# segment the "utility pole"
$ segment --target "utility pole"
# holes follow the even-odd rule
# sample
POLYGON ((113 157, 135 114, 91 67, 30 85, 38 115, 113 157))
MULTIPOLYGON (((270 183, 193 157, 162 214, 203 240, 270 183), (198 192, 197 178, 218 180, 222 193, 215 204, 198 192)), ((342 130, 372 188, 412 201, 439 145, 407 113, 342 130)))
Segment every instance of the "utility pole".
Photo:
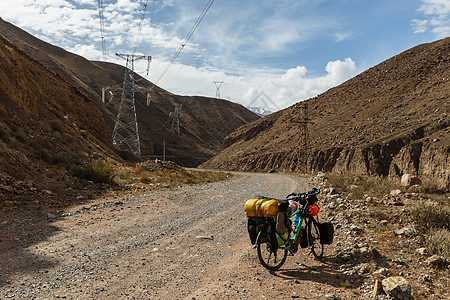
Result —
POLYGON ((220 88, 224 82, 222 81, 213 81, 214 86, 215 84, 216 90, 216 98, 220 99, 220 88))
MULTIPOLYGON (((102 100, 105 101, 105 92, 108 91, 113 96, 112 91, 122 90, 122 96, 112 136, 114 148, 120 150, 130 150, 135 155, 140 155, 141 153, 137 119, 136 115, 135 98, 135 90, 141 91, 146 89, 135 86, 134 69, 134 62, 140 60, 148 60, 147 73, 151 59, 151 56, 128 54, 122 54, 116 53, 116 55, 126 60, 126 65, 124 79, 122 87, 115 86, 109 87, 104 87, 102 90, 102 100)), ((147 105, 149 105, 150 95, 147 89, 147 105)))
POLYGON ((181 110, 182 104, 175 104, 175 107, 174 112, 170 112, 168 116, 172 117, 172 121, 171 130, 175 131, 179 136, 180 134, 180 119, 181 115, 180 110, 181 110))
POLYGON ((293 122, 299 124, 299 138, 297 142, 296 150, 297 154, 297 171, 303 171, 305 174, 307 171, 307 164, 310 153, 309 154, 311 147, 310 143, 308 127, 307 128, 308 123, 311 123, 309 117, 307 104, 303 103, 299 104, 300 111, 299 119, 293 122))

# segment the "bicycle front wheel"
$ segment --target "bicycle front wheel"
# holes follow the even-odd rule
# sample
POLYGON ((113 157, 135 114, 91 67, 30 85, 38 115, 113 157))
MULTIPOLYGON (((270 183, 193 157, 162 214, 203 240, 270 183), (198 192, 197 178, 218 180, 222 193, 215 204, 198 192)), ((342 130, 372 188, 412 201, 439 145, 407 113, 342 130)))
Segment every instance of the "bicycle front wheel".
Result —
POLYGON ((312 253, 317 259, 321 259, 323 256, 324 248, 323 244, 320 243, 320 232, 319 230, 317 221, 313 218, 311 217, 308 222, 308 229, 307 233, 308 237, 308 243, 312 253))
POLYGON ((266 269, 274 271, 279 269, 285 262, 288 254, 288 250, 284 249, 271 249, 270 242, 259 242, 257 246, 257 251, 258 257, 260 262, 266 269))

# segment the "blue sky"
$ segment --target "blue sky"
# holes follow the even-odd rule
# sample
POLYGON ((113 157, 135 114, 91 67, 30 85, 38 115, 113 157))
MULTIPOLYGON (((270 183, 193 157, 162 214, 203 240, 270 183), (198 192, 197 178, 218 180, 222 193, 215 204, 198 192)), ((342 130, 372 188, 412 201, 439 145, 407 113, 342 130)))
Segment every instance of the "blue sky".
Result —
MULTIPOLYGON (((259 98, 264 96, 266 103, 271 102, 269 109, 280 109, 314 96, 407 49, 422 43, 431 42, 450 35, 450 0, 380 0, 376 1, 360 0, 327 1, 323 0, 226 0, 215 0, 208 12, 175 62, 156 84, 174 93, 185 95, 215 96, 216 89, 212 81, 224 81, 220 93, 223 98, 246 105, 261 105, 259 98)), ((92 60, 104 60, 125 64, 114 53, 133 53, 137 44, 136 53, 153 56, 148 79, 154 82, 158 80, 172 57, 183 42, 209 0, 103 0, 105 37, 107 56, 102 55, 98 0, 0 0, 0 17, 46 41, 92 60), (145 2, 147 6, 142 24, 141 19, 145 2)), ((145 64, 136 64, 136 72, 144 71, 145 64)))

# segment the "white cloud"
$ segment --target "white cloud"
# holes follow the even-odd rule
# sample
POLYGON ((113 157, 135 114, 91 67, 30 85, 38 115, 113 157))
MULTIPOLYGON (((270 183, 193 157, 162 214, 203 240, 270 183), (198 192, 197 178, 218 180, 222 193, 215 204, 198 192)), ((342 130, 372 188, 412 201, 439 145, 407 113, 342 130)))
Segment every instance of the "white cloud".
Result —
POLYGON ((66 49, 66 50, 84 57, 90 57, 91 60, 101 60, 102 56, 102 51, 100 51, 93 45, 89 45, 77 44, 72 48, 66 49))
POLYGON ((350 33, 335 33, 334 35, 336 39, 336 41, 337 43, 347 39, 351 37, 353 35, 350 33))
MULTIPOLYGON (((201 95, 211 97, 215 97, 215 88, 211 81, 217 80, 224 81, 221 90, 221 97, 246 105, 259 105, 255 99, 262 94, 268 97, 273 104, 277 108, 284 108, 296 102, 313 97, 347 80, 356 74, 356 64, 351 58, 347 58, 343 61, 338 60, 328 62, 325 68, 327 74, 320 77, 307 77, 307 67, 298 66, 281 73, 277 70, 250 70, 244 75, 229 75, 223 72, 206 68, 197 68, 180 64, 174 64, 158 85, 172 92, 187 95, 201 95)), ((167 65, 166 62, 156 60, 152 62, 150 80, 154 81, 167 65)))
POLYGON ((421 33, 429 31, 433 32, 437 38, 442 38, 450 36, 450 21, 449 17, 450 11, 450 0, 422 0, 422 5, 418 10, 422 12, 430 18, 422 20, 416 19, 412 20, 412 25, 414 29, 414 33, 421 33))
MULTIPOLYGON (((256 1, 243 1, 238 9, 232 5, 222 5, 223 10, 211 10, 177 60, 158 84, 171 92, 187 95, 215 96, 216 88, 211 82, 217 80, 224 81, 221 91, 221 97, 247 105, 252 103, 261 93, 279 108, 284 108, 298 101, 312 97, 348 79, 356 73, 355 62, 350 58, 328 62, 324 68, 327 73, 318 77, 309 75, 306 67, 301 65, 282 69, 269 68, 272 57, 282 56, 289 52, 299 52, 308 39, 332 30, 334 24, 331 18, 321 19, 304 15, 300 17, 295 13, 304 1, 283 1, 277 4, 270 1, 263 1, 255 6, 256 1)), ((121 0, 115 1, 104 1, 105 39, 108 56, 102 57, 97 1, 89 0, 0 0, 3 18, 53 44, 92 60, 105 60, 123 65, 124 61, 115 57, 114 52, 128 53, 133 50, 139 38, 141 46, 137 53, 153 56, 149 79, 154 82, 162 73, 171 57, 182 43, 187 32, 195 21, 202 7, 195 7, 191 1, 149 1, 148 15, 139 32, 142 1, 121 0), (154 10, 159 13, 149 16, 154 10), (162 18, 157 22, 151 18, 162 18), (164 14, 171 15, 164 20, 164 14), (174 19, 176 24, 170 24, 174 19)), ((336 35, 337 41, 349 38, 349 34, 341 33, 336 35)), ((137 63, 135 70, 145 70, 145 66, 137 63)))
POLYGON ((414 19, 412 21, 412 25, 414 29, 414 33, 423 33, 427 31, 428 29, 428 20, 424 20, 414 19))

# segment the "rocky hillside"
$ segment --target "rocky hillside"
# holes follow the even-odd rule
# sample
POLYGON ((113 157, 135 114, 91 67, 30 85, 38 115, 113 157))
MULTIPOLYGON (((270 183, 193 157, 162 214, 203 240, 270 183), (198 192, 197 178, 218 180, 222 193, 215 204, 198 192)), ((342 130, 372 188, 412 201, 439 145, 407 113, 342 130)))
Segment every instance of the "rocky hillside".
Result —
POLYGON ((76 88, 51 72, 1 36, 0 37, 0 192, 0 200, 11 201, 15 199, 25 199, 24 195, 31 193, 34 201, 43 196, 51 197, 54 193, 61 193, 60 200, 68 190, 73 188, 77 181, 68 177, 65 172, 66 168, 79 166, 90 156, 94 158, 100 155, 114 156, 109 131, 95 103, 76 88))
MULTIPOLYGON (((189 97, 174 95, 137 76, 140 85, 151 89, 151 105, 147 107, 145 97, 137 93, 136 103, 142 154, 151 157, 162 155, 164 140, 166 147, 166 156, 178 163, 188 166, 195 166, 210 158, 221 150, 223 138, 240 126, 249 122, 257 120, 259 117, 240 105, 224 100, 202 97, 189 97), (181 104, 181 135, 177 134, 171 130, 171 120, 168 113, 173 112, 176 104, 181 104)), ((111 134, 120 100, 120 93, 116 94, 112 102, 103 104, 101 100, 101 87, 117 85, 123 83, 124 67, 109 63, 101 62, 93 62, 42 41, 9 23, 0 19, 0 34, 13 44, 20 48, 32 58, 40 62, 50 70, 81 91, 98 106, 111 134)))
POLYGON ((297 122, 302 120, 301 104, 307 104, 309 112, 310 154, 307 160, 307 171, 348 172, 363 174, 400 176, 405 173, 411 173, 434 180, 444 187, 449 188, 450 168, 449 152, 450 148, 450 81, 450 37, 431 43, 417 46, 385 61, 375 66, 342 84, 319 95, 252 123, 243 126, 227 137, 224 142, 225 149, 216 157, 205 163, 202 167, 252 171, 304 171, 300 165, 297 150, 302 142, 301 126, 297 122))

